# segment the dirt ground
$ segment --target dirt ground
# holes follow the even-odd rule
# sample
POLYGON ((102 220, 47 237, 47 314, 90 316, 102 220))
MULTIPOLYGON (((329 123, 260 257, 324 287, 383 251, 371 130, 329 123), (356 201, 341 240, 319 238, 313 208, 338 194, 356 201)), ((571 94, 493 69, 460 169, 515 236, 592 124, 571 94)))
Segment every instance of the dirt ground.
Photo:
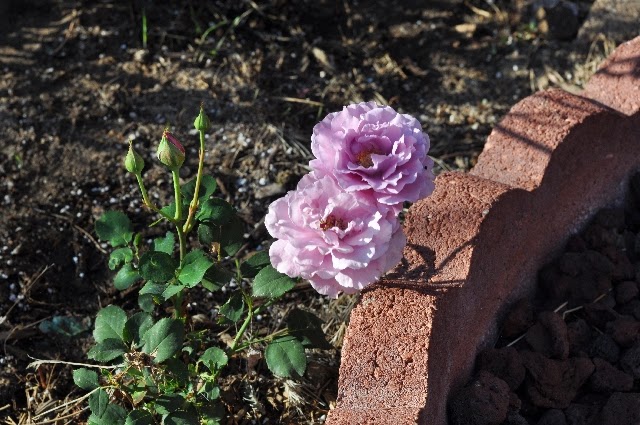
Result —
MULTIPOLYGON (((182 176, 188 178, 195 173, 197 138, 191 127, 201 101, 212 120, 205 170, 218 178, 221 194, 237 207, 247 228, 245 254, 268 247, 268 236, 262 222, 268 204, 294 186, 307 169, 312 126, 327 114, 355 101, 374 100, 418 117, 430 137, 437 171, 471 168, 491 128, 515 102, 537 90, 555 86, 577 91, 617 41, 602 37, 590 45, 552 38, 530 14, 524 1, 451 0, 390 2, 386 1, 296 0, 189 2, 42 0, 14 0, 0 4, 0 122, 1 126, 0 173, 0 419, 8 423, 82 423, 84 405, 75 403, 47 414, 41 412, 82 395, 70 379, 71 366, 54 365, 26 368, 35 358, 85 362, 92 320, 100 307, 113 303, 132 310, 137 305, 134 292, 117 293, 111 285, 104 246, 96 242, 93 224, 104 210, 124 210, 142 230, 149 217, 141 206, 134 180, 122 170, 122 162, 130 137, 149 165, 145 175, 151 194, 161 200, 170 192, 170 177, 152 160, 163 129, 168 124, 187 147, 188 159, 182 176), (147 23, 146 48, 143 43, 143 15, 147 23)), ((335 349, 311 354, 309 372, 300 382, 275 380, 262 365, 256 375, 227 377, 229 423, 321 423, 335 400, 342 335, 355 297, 327 300, 302 287, 275 312, 254 327, 276 328, 285 310, 301 305, 322 316, 335 349)), ((190 304, 191 312, 209 320, 223 299, 205 294, 190 304)), ((576 2, 580 22, 587 16, 591 1, 576 2)), ((225 332, 212 323, 212 332, 225 332)))

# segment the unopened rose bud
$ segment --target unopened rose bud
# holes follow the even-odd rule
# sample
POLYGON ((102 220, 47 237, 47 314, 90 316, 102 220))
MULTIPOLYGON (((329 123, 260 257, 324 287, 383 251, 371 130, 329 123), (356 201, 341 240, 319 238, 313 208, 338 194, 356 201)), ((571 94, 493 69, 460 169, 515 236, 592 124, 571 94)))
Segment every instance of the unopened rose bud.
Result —
POLYGON ((171 170, 174 171, 181 167, 185 159, 185 150, 179 141, 167 130, 165 130, 160 143, 158 147, 157 154, 158 159, 171 170))
POLYGON ((136 175, 139 175, 142 171, 144 167, 144 161, 142 157, 138 153, 134 151, 132 141, 129 141, 129 149, 127 154, 125 158, 124 164, 127 171, 136 175))
POLYGON ((194 126, 196 130, 201 131, 208 131, 210 127, 210 120, 204 111, 203 106, 201 105, 199 114, 196 118, 194 122, 194 126))

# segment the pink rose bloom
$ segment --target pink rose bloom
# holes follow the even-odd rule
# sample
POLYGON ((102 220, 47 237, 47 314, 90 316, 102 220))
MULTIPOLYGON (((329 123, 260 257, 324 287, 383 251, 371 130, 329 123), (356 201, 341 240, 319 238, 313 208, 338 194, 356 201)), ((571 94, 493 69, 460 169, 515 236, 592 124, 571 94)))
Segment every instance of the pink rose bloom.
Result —
POLYGON ((379 203, 393 206, 397 210, 401 209, 404 201, 414 202, 431 194, 434 189, 433 161, 426 155, 430 145, 428 135, 423 132, 420 123, 410 115, 400 114, 388 106, 379 106, 373 102, 346 105, 342 111, 329 114, 313 128, 311 148, 316 158, 309 163, 317 177, 327 174, 333 175, 343 189, 349 192, 363 191, 375 197, 379 203))
POLYGON ((270 246, 270 261, 278 271, 292 277, 301 277, 309 281, 319 293, 337 298, 340 292, 350 294, 361 290, 376 280, 400 261, 406 240, 393 209, 376 203, 374 199, 359 192, 345 192, 330 175, 317 179, 311 173, 302 178, 296 189, 271 204, 265 220, 266 228, 272 236, 278 239, 270 246))

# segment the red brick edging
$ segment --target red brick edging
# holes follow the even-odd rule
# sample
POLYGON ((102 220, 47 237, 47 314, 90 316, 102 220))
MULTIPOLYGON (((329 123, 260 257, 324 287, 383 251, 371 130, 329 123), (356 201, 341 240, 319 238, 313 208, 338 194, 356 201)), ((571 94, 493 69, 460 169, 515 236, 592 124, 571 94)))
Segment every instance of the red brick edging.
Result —
POLYGON ((476 166, 469 174, 447 172, 437 177, 434 195, 412 206, 404 225, 408 240, 403 261, 378 284, 364 292, 352 315, 343 345, 337 405, 327 418, 328 425, 393 424, 443 425, 447 423, 446 404, 449 394, 459 388, 468 379, 477 352, 492 342, 496 334, 496 322, 510 302, 532 291, 537 271, 595 211, 623 198, 627 178, 640 168, 640 41, 638 37, 618 47, 589 82, 581 97, 557 90, 536 93, 515 105, 490 135, 476 166))

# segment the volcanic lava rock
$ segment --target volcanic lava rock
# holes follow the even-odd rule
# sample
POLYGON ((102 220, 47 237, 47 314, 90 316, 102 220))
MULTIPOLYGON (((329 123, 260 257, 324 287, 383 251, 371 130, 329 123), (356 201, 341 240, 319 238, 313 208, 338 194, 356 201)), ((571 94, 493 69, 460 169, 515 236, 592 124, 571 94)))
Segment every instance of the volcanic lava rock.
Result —
POLYGON ((568 336, 567 325, 560 315, 551 311, 546 311, 539 314, 536 322, 526 333, 525 339, 534 350, 548 357, 564 360, 568 358, 570 346, 568 336))
POLYGON ((458 393, 452 400, 449 407, 451 425, 497 425, 502 423, 507 417, 510 395, 509 387, 507 383, 501 379, 486 371, 481 371, 475 379, 461 390, 458 393))
POLYGON ((523 360, 528 373, 525 383, 526 392, 532 404, 539 407, 556 408, 567 408, 574 398, 578 390, 592 374, 595 368, 593 363, 589 359, 583 358, 573 358, 566 360, 559 360, 549 359, 537 352, 522 352, 523 360))
POLYGON ((640 393, 618 393, 613 394, 608 400, 602 410, 601 415, 600 425, 638 425, 640 422, 640 393))
POLYGON ((633 377, 626 373, 616 368, 606 361, 600 358, 594 358, 593 362, 595 366, 595 370, 589 380, 591 390, 598 392, 611 392, 620 391, 622 392, 631 390, 633 386, 633 377))
POLYGON ((489 372, 506 382, 511 390, 514 391, 518 388, 524 379, 526 371, 521 358, 519 354, 515 348, 509 346, 497 349, 488 349, 482 352, 479 357, 479 370, 483 370, 489 372))

